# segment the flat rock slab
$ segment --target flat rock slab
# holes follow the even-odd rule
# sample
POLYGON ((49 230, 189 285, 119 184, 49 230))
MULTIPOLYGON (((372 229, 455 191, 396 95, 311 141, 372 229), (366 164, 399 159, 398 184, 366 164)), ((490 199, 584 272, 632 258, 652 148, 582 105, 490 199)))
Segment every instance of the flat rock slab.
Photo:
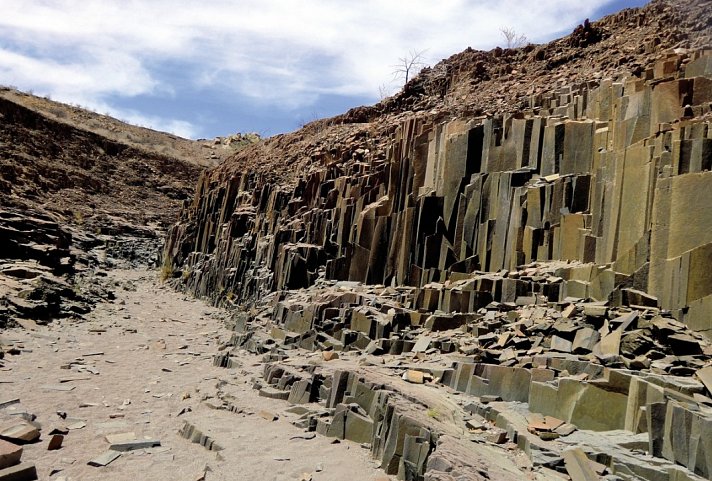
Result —
POLYGON ((7 407, 12 405, 17 404, 20 402, 20 398, 11 398, 13 399, 9 399, 1 401, 0 402, 0 409, 3 409, 7 407))
POLYGON ((110 445, 110 449, 114 451, 124 452, 129 451, 153 447, 161 445, 160 440, 134 440, 132 441, 126 441, 117 443, 110 445))
POLYGON ((109 444, 116 444, 129 442, 137 440, 137 435, 133 432, 127 432, 123 433, 109 434, 105 436, 106 439, 109 444))
POLYGON ((580 448, 575 448, 563 452, 562 454, 564 459, 566 470, 571 477, 572 481, 597 481, 599 478, 593 468, 586 454, 580 448))
POLYGON ((712 366, 708 366, 700 369, 695 373, 700 380, 705 386, 707 388, 708 392, 712 393, 712 366))
POLYGON ((23 451, 22 447, 6 441, 0 439, 0 469, 4 469, 8 467, 13 466, 19 463, 21 459, 23 451))
POLYGON ((35 465, 31 463, 23 463, 18 465, 0 470, 0 481, 33 481, 38 479, 35 465))
POLYGON ((11 441, 26 442, 32 442, 36 440, 40 437, 40 433, 38 429, 30 424, 24 423, 18 423, 2 429, 0 432, 0 437, 5 438, 11 441))
POLYGON ((110 450, 95 458, 88 462, 88 465, 96 467, 102 467, 107 465, 114 461, 121 456, 120 452, 110 450))
POLYGON ((62 445, 64 439, 64 435, 58 434, 56 434, 51 437, 47 450, 51 451, 60 449, 62 445))

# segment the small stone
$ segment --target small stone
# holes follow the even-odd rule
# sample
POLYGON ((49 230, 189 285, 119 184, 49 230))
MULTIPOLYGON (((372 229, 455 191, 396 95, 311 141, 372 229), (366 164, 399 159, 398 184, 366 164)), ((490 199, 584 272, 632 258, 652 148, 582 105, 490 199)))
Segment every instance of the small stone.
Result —
POLYGON ((53 450, 57 450, 61 448, 64 438, 64 436, 60 434, 56 434, 51 437, 51 438, 47 449, 51 451, 53 450))
POLYGON ((466 426, 469 430, 481 431, 486 429, 486 426, 482 423, 476 420, 472 419, 465 422, 466 426))
POLYGON ((82 429, 87 426, 86 421, 82 420, 74 420, 74 421, 67 425, 67 429, 71 430, 75 430, 82 429))
POLYGON ((339 355, 337 352, 333 351, 322 351, 322 356, 325 362, 326 361, 330 361, 334 360, 339 359, 339 355))
POLYGON ((422 371, 412 370, 407 370, 403 375, 403 379, 408 382, 418 384, 423 384, 425 381, 424 373, 422 371))
POLYGON ((279 419, 279 417, 275 414, 271 412, 264 410, 262 410, 257 414, 261 417, 266 420, 271 421, 275 421, 279 419))
POLYGON ((127 432, 123 433, 111 434, 105 436, 106 441, 110 444, 114 444, 128 442, 132 441, 137 439, 135 432, 127 432))
POLYGON ((88 465, 96 467, 101 467, 105 466, 109 464, 122 455, 116 451, 110 450, 88 462, 88 465))
POLYGON ((492 443, 497 444, 504 444, 507 440, 507 435, 506 431, 496 428, 486 434, 486 440, 492 443))

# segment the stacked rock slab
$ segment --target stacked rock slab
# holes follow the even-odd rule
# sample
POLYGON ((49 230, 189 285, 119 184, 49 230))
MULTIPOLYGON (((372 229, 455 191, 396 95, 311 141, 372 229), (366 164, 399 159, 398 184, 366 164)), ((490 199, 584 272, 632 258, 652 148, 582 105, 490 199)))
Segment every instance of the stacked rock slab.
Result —
POLYGON ((369 152, 367 140, 355 140, 350 149, 332 156, 342 160, 311 168, 294 187, 272 183, 266 177, 248 172, 230 176, 206 174, 200 179, 194 201, 184 208, 180 222, 171 229, 165 249, 165 259, 195 293, 217 299, 252 300, 276 289, 308 287, 324 272, 327 278, 379 284, 422 287, 430 283, 461 279, 475 270, 486 272, 511 269, 536 260, 575 260, 591 265, 572 274, 557 295, 603 300, 624 297, 620 289, 639 290, 697 330, 711 329, 710 318, 704 314, 712 298, 712 283, 706 264, 712 244, 712 216, 703 206, 711 202, 712 131, 709 118, 712 89, 711 51, 700 51, 690 54, 672 54, 638 76, 566 86, 530 98, 528 107, 515 115, 440 122, 423 114, 414 114, 393 129, 384 155, 369 152))
MULTIPOLYGON (((358 353, 378 366, 375 356, 383 356, 397 372, 428 374, 406 378, 422 383, 428 377, 473 399, 495 399, 525 407, 530 412, 559 419, 586 434, 582 441, 596 440, 597 433, 618 433, 636 440, 636 446, 653 456, 645 459, 601 441, 593 451, 616 474, 631 472, 641 476, 657 466, 674 467, 675 463, 710 478, 709 449, 705 426, 712 420, 712 367, 708 367, 712 345, 702 336, 653 307, 636 310, 609 307, 603 303, 573 302, 550 303, 543 296, 517 297, 521 304, 493 302, 469 314, 445 314, 436 302, 428 309, 413 309, 420 294, 412 288, 389 288, 345 282, 321 282, 309 290, 290 291, 263 301, 256 316, 237 314, 231 347, 215 357, 216 366, 238 367, 241 348, 264 355, 265 361, 277 363, 288 358, 298 359, 300 349, 327 352, 358 353)), ((264 378, 270 387, 260 387, 260 395, 298 404, 323 400, 326 408, 333 409, 342 401, 341 394, 333 399, 322 393, 322 385, 330 383, 331 393, 354 390, 354 378, 337 373, 329 383, 318 377, 308 378, 284 365, 270 364, 264 378)), ((552 455, 561 462, 555 448, 537 439, 534 445, 524 426, 518 437, 509 436, 540 465, 543 451, 548 464, 552 455)), ((509 273, 518 280, 534 276, 547 279, 543 268, 509 273)), ((336 429, 327 424, 316 430, 328 436, 346 436, 338 423, 336 429)), ((672 470, 656 479, 677 479, 680 470, 672 470)), ((345 411, 338 416, 358 416, 345 411)))

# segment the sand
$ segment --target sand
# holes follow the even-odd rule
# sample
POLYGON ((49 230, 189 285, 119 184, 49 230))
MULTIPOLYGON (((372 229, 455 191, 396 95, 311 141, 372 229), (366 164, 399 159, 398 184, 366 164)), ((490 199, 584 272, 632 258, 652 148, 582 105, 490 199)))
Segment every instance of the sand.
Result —
POLYGON ((228 340, 231 333, 223 326, 227 313, 161 285, 154 271, 112 270, 103 281, 115 284, 116 301, 99 304, 84 320, 60 320, 44 326, 7 330, 0 334, 2 341, 20 347, 20 355, 7 355, 0 365, 0 402, 17 397, 21 402, 0 411, 0 422, 7 422, 7 414, 23 410, 35 414, 42 427, 42 441, 25 446, 23 461, 36 463, 40 479, 91 480, 300 480, 362 480, 391 479, 377 468, 367 449, 348 441, 338 442, 318 435, 312 438, 290 423, 297 417, 284 411, 290 407, 286 402, 259 397, 252 385, 263 370, 259 357, 245 354, 238 369, 215 368, 211 362, 220 344, 228 340), (106 467, 92 467, 86 463, 109 450, 108 434, 134 433, 138 439, 160 439, 160 446, 126 452, 106 467), (213 452, 178 435, 186 420, 224 449, 213 452), (60 450, 47 451, 50 430, 71 428, 60 450), (228 387, 239 413, 211 408, 222 404, 218 394, 228 387), (259 413, 265 410, 280 417, 271 422, 259 413))

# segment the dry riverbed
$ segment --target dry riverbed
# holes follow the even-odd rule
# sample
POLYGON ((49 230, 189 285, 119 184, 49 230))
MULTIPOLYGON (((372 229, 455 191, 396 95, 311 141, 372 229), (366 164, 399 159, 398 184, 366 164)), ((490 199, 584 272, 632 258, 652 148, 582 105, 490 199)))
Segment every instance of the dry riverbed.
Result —
POLYGON ((368 451, 351 442, 333 443, 332 439, 307 434, 290 423, 297 415, 288 413, 288 403, 260 397, 252 387, 253 378, 259 377, 262 369, 259 357, 246 354, 239 369, 214 368, 212 360, 218 346, 231 336, 222 323, 228 314, 160 284, 154 271, 114 270, 103 280, 115 284, 116 301, 101 304, 82 321, 56 321, 47 326, 25 326, 29 329, 12 329, 0 333, 0 342, 14 347, 17 354, 8 354, 0 362, 0 404, 17 398, 21 401, 0 410, 0 428, 23 411, 36 415, 41 427, 41 441, 26 445, 22 460, 36 465, 39 478, 43 480, 230 480, 391 480, 375 464, 368 451), (157 446, 128 451, 102 468, 87 464, 108 451, 113 435, 126 435, 129 439, 161 441, 157 446), (187 421, 222 450, 214 451, 181 436, 179 432, 187 421), (213 408, 221 404, 217 393, 229 387, 237 413, 213 408), (51 430, 68 431, 59 450, 48 451, 51 430))

